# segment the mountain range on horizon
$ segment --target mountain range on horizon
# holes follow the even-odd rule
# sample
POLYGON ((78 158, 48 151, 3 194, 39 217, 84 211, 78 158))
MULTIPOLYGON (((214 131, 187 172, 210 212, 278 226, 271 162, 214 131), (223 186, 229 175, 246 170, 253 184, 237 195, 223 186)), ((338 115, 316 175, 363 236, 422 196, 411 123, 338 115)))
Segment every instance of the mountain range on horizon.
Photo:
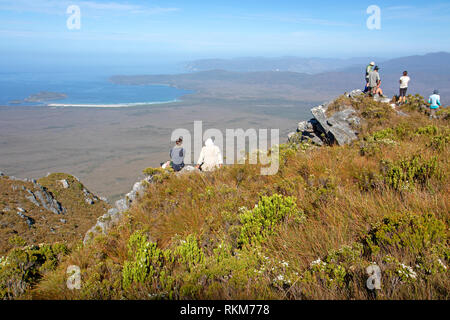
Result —
POLYGON ((393 58, 379 57, 361 57, 339 58, 301 57, 294 56, 272 57, 240 57, 228 59, 213 58, 209 59, 200 59, 184 62, 185 69, 192 72, 216 70, 216 69, 228 71, 243 72, 274 71, 287 71, 310 74, 322 73, 332 71, 343 71, 356 68, 362 64, 366 64, 371 61, 375 61, 377 64, 388 65, 392 64, 410 66, 421 66, 423 63, 439 65, 447 60, 450 53, 446 52, 436 52, 423 55, 411 55, 393 58))
MULTIPOLYGON (((224 97, 234 97, 251 94, 255 97, 269 99, 271 90, 276 96, 277 88, 283 87, 290 90, 292 95, 298 99, 302 98, 306 101, 312 101, 319 96, 328 99, 342 92, 358 88, 364 89, 365 66, 373 59, 358 58, 354 61, 333 59, 308 59, 288 57, 279 59, 257 58, 247 58, 227 60, 214 59, 194 61, 186 66, 191 70, 198 70, 193 72, 175 75, 153 75, 115 76, 111 77, 112 81, 119 84, 139 85, 160 83, 167 84, 190 90, 195 90, 202 93, 214 86, 215 91, 208 90, 217 96, 222 92, 224 97), (254 86, 264 86, 266 91, 262 92, 254 86)), ((382 84, 382 88, 389 97, 398 94, 399 80, 405 70, 409 72, 411 79, 408 93, 414 94, 418 93, 425 97, 431 94, 434 89, 440 89, 443 104, 450 103, 450 53, 444 52, 417 55, 385 60, 374 61, 379 65, 382 84)))

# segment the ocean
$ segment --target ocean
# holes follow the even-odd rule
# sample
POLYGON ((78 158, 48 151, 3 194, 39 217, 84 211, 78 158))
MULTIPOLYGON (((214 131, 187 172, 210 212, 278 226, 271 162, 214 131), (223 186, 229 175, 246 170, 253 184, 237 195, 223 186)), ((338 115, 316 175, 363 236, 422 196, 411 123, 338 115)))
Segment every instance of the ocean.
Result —
MULTIPOLYGON (((119 74, 133 74, 133 70, 123 70, 124 73, 105 70, 90 72, 78 72, 74 71, 70 72, 0 72, 0 105, 3 106, 61 105, 69 105, 93 107, 100 106, 120 107, 135 106, 145 104, 165 103, 179 100, 181 96, 191 93, 190 91, 175 88, 167 86, 156 85, 140 86, 130 86, 113 84, 108 80, 111 76, 119 74), (67 97, 57 100, 50 99, 37 102, 25 102, 24 100, 33 95, 38 94, 42 92, 49 92, 63 94, 67 97)), ((146 74, 152 72, 143 72, 140 74, 146 74)))

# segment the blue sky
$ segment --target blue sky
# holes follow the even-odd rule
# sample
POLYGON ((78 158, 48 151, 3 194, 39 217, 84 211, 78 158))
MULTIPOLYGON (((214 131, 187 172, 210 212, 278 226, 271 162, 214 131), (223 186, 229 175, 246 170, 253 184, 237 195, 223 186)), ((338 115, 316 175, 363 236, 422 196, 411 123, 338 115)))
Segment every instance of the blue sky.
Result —
POLYGON ((178 60, 219 57, 260 56, 346 57, 367 56, 391 57, 441 51, 450 51, 449 23, 450 19, 450 1, 419 1, 415 0, 383 1, 379 0, 363 1, 300 1, 280 0, 276 1, 232 0, 222 1, 170 0, 164 1, 142 0, 0 0, 0 59, 8 59, 41 59, 48 62, 65 57, 66 61, 74 61, 97 58, 102 60, 127 59, 178 60), (69 16, 66 12, 67 7, 74 4, 81 8, 81 30, 67 30, 66 23, 69 16), (381 30, 370 30, 365 26, 369 15, 365 12, 371 4, 381 7, 381 30))

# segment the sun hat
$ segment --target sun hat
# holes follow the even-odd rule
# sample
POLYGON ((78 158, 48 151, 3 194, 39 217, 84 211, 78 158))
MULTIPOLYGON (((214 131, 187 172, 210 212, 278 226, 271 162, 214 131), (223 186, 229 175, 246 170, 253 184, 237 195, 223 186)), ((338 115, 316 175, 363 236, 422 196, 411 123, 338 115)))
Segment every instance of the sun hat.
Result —
POLYGON ((371 62, 370 65, 374 66, 375 64, 375 62, 371 62))

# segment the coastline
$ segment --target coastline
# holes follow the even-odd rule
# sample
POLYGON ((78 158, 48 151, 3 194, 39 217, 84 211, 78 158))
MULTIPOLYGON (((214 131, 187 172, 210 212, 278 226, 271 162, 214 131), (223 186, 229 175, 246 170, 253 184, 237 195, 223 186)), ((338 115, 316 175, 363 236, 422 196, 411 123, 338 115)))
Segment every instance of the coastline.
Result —
POLYGON ((149 102, 131 103, 109 104, 68 104, 70 103, 64 104, 48 104, 45 106, 50 107, 67 107, 88 108, 121 108, 134 107, 141 106, 154 105, 167 104, 180 102, 183 101, 179 99, 175 99, 173 100, 165 101, 149 102))

